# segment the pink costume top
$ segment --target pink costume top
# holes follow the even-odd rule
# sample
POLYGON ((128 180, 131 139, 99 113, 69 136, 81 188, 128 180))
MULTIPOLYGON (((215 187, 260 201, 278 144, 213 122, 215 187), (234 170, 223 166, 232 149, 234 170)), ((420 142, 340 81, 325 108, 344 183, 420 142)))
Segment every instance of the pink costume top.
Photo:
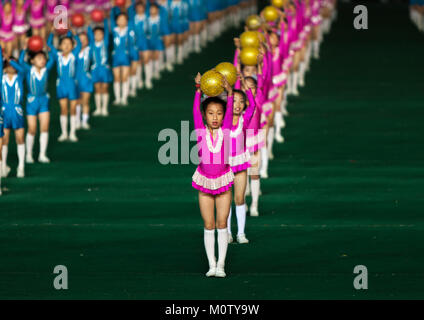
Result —
POLYGON ((96 2, 96 0, 89 0, 85 1, 86 4, 84 9, 87 14, 91 13, 94 9, 98 8, 96 2))
POLYGON ((264 101, 264 96, 262 91, 263 85, 263 78, 261 74, 258 74, 257 88, 256 90, 255 103, 256 107, 252 118, 248 126, 247 133, 246 146, 251 153, 255 153, 256 152, 265 146, 265 130, 261 129, 262 127, 261 121, 262 119, 262 105, 264 101))
POLYGON ((71 9, 73 13, 84 13, 86 8, 86 3, 90 1, 80 0, 73 0, 71 4, 71 9))
POLYGON ((213 142, 213 137, 208 128, 204 125, 202 113, 200 109, 201 103, 201 93, 196 91, 193 108, 194 126, 196 130, 199 152, 199 158, 200 162, 198 167, 192 178, 192 186, 196 189, 205 193, 216 195, 225 192, 231 188, 234 182, 234 176, 229 164, 229 153, 230 131, 232 125, 234 96, 228 96, 226 111, 223 121, 222 127, 217 130, 217 138, 213 142))
POLYGON ((3 9, 3 5, 0 1, 0 18, 1 22, 0 33, 0 38, 4 41, 10 41, 14 39, 15 38, 13 30, 14 20, 14 15, 15 7, 13 3, 10 5, 12 6, 10 14, 6 15, 3 9))
POLYGON ((29 28, 26 18, 27 10, 30 4, 29 2, 24 2, 24 3, 22 7, 18 9, 16 5, 16 0, 12 0, 12 5, 14 9, 14 23, 13 30, 16 34, 21 35, 26 33, 29 28))
POLYGON ((47 19, 50 21, 54 21, 56 15, 54 11, 55 8, 58 4, 58 0, 47 0, 46 7, 47 5, 47 19))
POLYGON ((251 90, 248 90, 246 94, 248 98, 249 103, 247 108, 241 117, 240 115, 237 125, 232 125, 230 134, 231 140, 230 144, 231 150, 229 161, 232 170, 234 174, 235 173, 247 170, 250 166, 250 154, 246 147, 246 131, 251 121, 256 108, 255 107, 255 101, 253 96, 251 90))
POLYGON ((30 17, 30 24, 32 28, 41 28, 43 27, 45 23, 44 10, 46 0, 38 0, 37 2, 33 0, 29 0, 30 4, 31 4, 30 17))
POLYGON ((71 11, 71 6, 70 2, 72 1, 69 0, 61 0, 61 5, 67 8, 68 11, 71 11))
POLYGON ((321 10, 321 5, 322 5, 320 0, 312 0, 312 5, 311 3, 312 11, 312 15, 311 22, 313 26, 315 26, 320 25, 322 20, 320 12, 321 10))

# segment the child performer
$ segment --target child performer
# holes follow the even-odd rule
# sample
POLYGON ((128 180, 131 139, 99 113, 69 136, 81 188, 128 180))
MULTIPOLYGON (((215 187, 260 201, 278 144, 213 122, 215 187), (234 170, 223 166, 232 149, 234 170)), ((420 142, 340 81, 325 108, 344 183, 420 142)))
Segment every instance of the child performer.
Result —
POLYGON ((29 0, 31 10, 30 11, 30 20, 29 18, 30 25, 32 29, 33 35, 38 35, 45 39, 46 37, 46 32, 44 10, 46 0, 29 0))
POLYGON ((1 47, 4 48, 4 54, 7 59, 12 55, 13 51, 13 47, 15 39, 15 35, 13 30, 14 20, 14 16, 15 6, 9 2, 3 4, 0 0, 0 24, 1 22, 0 31, 0 39, 1 47))
POLYGON ((206 99, 201 105, 200 74, 198 74, 195 80, 197 90, 195 96, 193 109, 194 125, 197 134, 198 142, 200 163, 193 177, 192 186, 198 190, 200 211, 204 222, 204 242, 210 270, 205 275, 209 277, 225 277, 225 261, 228 245, 227 221, 231 203, 231 189, 234 182, 234 175, 229 164, 229 158, 228 146, 230 139, 229 132, 232 125, 233 113, 233 94, 232 89, 226 80, 224 85, 228 96, 227 107, 222 99, 214 97, 206 99), (218 247, 219 259, 216 263, 215 250, 215 228, 218 228, 218 247), (215 206, 217 212, 215 221, 215 206))
MULTIPOLYGON (((162 38, 161 18, 159 14, 159 7, 155 4, 151 4, 149 16, 147 22, 147 30, 146 32, 148 45, 153 65, 153 77, 156 79, 160 79, 160 72, 161 68, 160 63, 160 56, 164 50, 164 44, 162 38)), ((146 70, 146 74, 151 72, 146 70)), ((147 79, 148 82, 151 79, 147 79)))
POLYGON ((26 50, 22 50, 18 63, 12 60, 10 62, 13 67, 23 73, 26 79, 28 94, 26 111, 27 115, 28 131, 26 137, 26 163, 34 163, 33 156, 33 149, 34 141, 37 129, 37 116, 40 123, 40 149, 38 161, 42 163, 49 163, 50 159, 46 155, 47 151, 49 132, 50 115, 49 106, 50 97, 47 91, 48 75, 54 64, 54 59, 47 60, 45 52, 30 53, 30 65, 25 62, 26 50))
POLYGON ((21 49, 25 47, 27 39, 26 38, 26 32, 30 29, 26 19, 27 12, 28 6, 29 8, 30 3, 29 1, 19 0, 12 0, 12 5, 15 9, 14 14, 14 23, 13 30, 17 37, 17 43, 15 46, 16 49, 21 49))
POLYGON ((173 34, 175 34, 175 41, 177 53, 177 63, 182 65, 184 57, 184 23, 183 19, 184 9, 184 5, 182 0, 172 0, 171 5, 171 19, 170 23, 173 34))
MULTIPOLYGON (((250 122, 255 111, 255 103, 254 98, 250 89, 248 89, 243 76, 239 74, 242 86, 246 93, 238 89, 234 90, 234 96, 233 119, 230 135, 231 139, 231 148, 230 161, 231 169, 235 175, 234 182, 234 201, 236 206, 237 226, 238 224, 237 242, 241 244, 245 244, 249 242, 245 235, 246 213, 245 196, 247 180, 247 170, 250 166, 250 154, 246 147, 246 131, 249 126, 250 122)), ((228 219, 228 227, 229 243, 233 242, 233 238, 231 232, 231 221, 232 211, 231 207, 228 219)), ((235 88, 240 87, 240 83, 237 83, 235 88)))
POLYGON ((62 132, 58 140, 59 142, 63 142, 67 140, 74 142, 78 141, 76 134, 76 107, 78 99, 78 95, 76 85, 76 79, 77 57, 81 50, 81 43, 79 37, 74 35, 69 31, 66 37, 60 39, 59 44, 60 52, 52 45, 53 38, 53 34, 50 34, 47 44, 51 51, 52 56, 55 60, 57 64, 57 68, 58 78, 56 87, 57 91, 57 96, 61 109, 60 123, 62 132), (70 110, 70 133, 68 137, 68 113, 70 110), (74 38, 77 44, 74 49, 74 38), (67 107, 69 102, 70 109, 67 107))
POLYGON ((88 29, 88 36, 90 39, 90 43, 93 43, 92 50, 92 64, 91 69, 92 79, 95 89, 95 101, 96 109, 93 115, 96 116, 108 116, 109 92, 109 83, 112 82, 113 78, 109 63, 109 29, 108 20, 104 19, 104 27, 95 27, 92 33, 90 26, 88 29))
POLYGON ((47 0, 46 7, 46 11, 47 11, 46 15, 47 19, 47 32, 52 32, 54 28, 53 25, 54 21, 56 17, 55 10, 55 8, 58 4, 58 0, 47 0))
MULTIPOLYGON (((146 9, 145 5, 141 2, 137 2, 135 6, 134 27, 136 43, 136 47, 138 56, 138 62, 136 67, 135 80, 132 80, 137 83, 137 87, 141 90, 144 86, 143 75, 143 65, 145 69, 150 59, 146 37, 147 20, 146 9)), ((149 89, 153 88, 151 82, 147 83, 146 81, 146 87, 149 89)), ((152 72, 152 68, 150 68, 150 72, 152 72)), ((147 69, 144 70, 147 72, 147 69)))
POLYGON ((169 26, 170 20, 170 12, 171 5, 170 7, 171 2, 167 0, 160 0, 156 2, 160 8, 161 24, 163 37, 164 47, 165 45, 166 66, 167 70, 171 72, 174 68, 173 66, 175 63, 175 37, 172 33, 170 25, 169 26))
POLYGON ((113 68, 114 82, 114 88, 115 98, 114 105, 128 106, 129 85, 130 67, 131 63, 130 58, 130 50, 131 46, 135 46, 135 35, 133 30, 128 26, 128 16, 124 13, 119 13, 116 18, 116 23, 112 16, 111 19, 111 27, 114 41, 113 42, 114 45, 112 54, 113 60, 112 64, 113 68))
POLYGON ((3 66, 3 57, 0 49, 0 74, 2 74, 2 86, 1 91, 3 118, 4 136, 2 140, 2 176, 7 177, 11 169, 7 165, 8 146, 10 135, 10 130, 14 129, 17 148, 18 160, 17 177, 21 178, 25 177, 25 140, 24 115, 22 106, 23 88, 23 73, 18 74, 16 69, 7 61, 3 66))

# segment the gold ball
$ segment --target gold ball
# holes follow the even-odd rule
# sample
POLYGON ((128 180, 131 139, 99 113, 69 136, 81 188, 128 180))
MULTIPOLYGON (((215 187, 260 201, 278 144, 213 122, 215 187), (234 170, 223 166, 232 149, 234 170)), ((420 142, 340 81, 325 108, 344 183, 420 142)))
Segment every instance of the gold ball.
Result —
POLYGON ((235 66, 231 63, 227 62, 222 62, 224 63, 221 63, 214 69, 224 76, 227 80, 230 86, 234 86, 237 80, 237 70, 235 66))
POLYGON ((287 1, 288 0, 272 0, 272 5, 276 7, 281 9, 282 8, 286 5, 287 1))
POLYGON ((256 31, 259 41, 263 43, 264 42, 266 42, 266 38, 265 38, 264 34, 258 31, 256 31))
POLYGON ((246 20, 246 26, 247 26, 249 30, 256 30, 260 28, 261 24, 261 18, 257 15, 250 15, 246 20))
POLYGON ((264 17, 267 22, 273 22, 278 19, 279 15, 279 14, 276 8, 272 6, 268 6, 262 11, 264 17))
POLYGON ((257 65, 258 61, 259 50, 255 48, 249 47, 248 48, 244 48, 241 50, 240 57, 242 64, 250 66, 254 66, 257 65))
POLYGON ((259 41, 258 33, 255 31, 245 31, 240 37, 241 48, 251 47, 258 48, 260 44, 260 39, 259 41))
POLYGON ((207 72, 201 77, 201 84, 200 82, 201 87, 200 87, 202 92, 206 95, 210 97, 214 97, 220 95, 224 90, 223 86, 224 82, 224 77, 218 72, 214 70, 211 70, 207 72))

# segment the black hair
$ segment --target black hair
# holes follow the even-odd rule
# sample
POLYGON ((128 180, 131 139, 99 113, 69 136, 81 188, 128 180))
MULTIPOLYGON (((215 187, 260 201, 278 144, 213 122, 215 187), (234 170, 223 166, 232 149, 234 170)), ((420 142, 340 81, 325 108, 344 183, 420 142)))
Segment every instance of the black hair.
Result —
POLYGON ((233 92, 234 96, 236 94, 240 94, 242 97, 244 101, 244 106, 243 110, 245 110, 247 106, 247 95, 243 91, 238 89, 234 89, 233 92))
POLYGON ((128 15, 126 13, 122 12, 120 12, 116 17, 115 21, 116 21, 120 18, 118 17, 124 16, 128 21, 128 15))
POLYGON ((222 99, 218 97, 209 97, 202 102, 201 109, 204 114, 206 113, 207 108, 209 105, 210 104, 214 103, 222 105, 224 111, 224 115, 226 111, 226 102, 222 99))
POLYGON ((5 58, 3 61, 3 68, 5 69, 10 66, 16 70, 12 65, 11 66, 10 60, 12 60, 16 62, 18 60, 12 56, 10 58, 6 60, 5 58))
POLYGON ((93 35, 96 31, 100 31, 103 32, 104 35, 105 30, 104 32, 104 27, 98 26, 96 26, 93 30, 93 35))
POLYGON ((160 8, 158 4, 157 3, 153 3, 150 5, 150 9, 154 7, 159 10, 160 8))
POLYGON ((254 78, 250 76, 249 76, 245 78, 245 80, 249 80, 253 82, 257 88, 257 80, 254 78))
POLYGON ((43 51, 36 51, 38 52, 29 51, 28 53, 29 61, 33 60, 36 56, 41 55, 43 55, 47 60, 47 54, 43 51))
POLYGON ((74 39, 72 37, 68 36, 63 36, 65 37, 61 37, 59 40, 59 46, 62 44, 65 39, 69 39, 72 43, 73 45, 74 43, 74 39))

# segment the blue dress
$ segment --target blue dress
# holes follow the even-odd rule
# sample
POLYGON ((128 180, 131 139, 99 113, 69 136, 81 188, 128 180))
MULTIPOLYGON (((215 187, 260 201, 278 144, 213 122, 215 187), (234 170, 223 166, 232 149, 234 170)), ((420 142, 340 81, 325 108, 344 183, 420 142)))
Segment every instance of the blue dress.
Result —
POLYGON ((109 62, 109 28, 108 21, 106 18, 104 21, 104 40, 100 42, 95 42, 93 32, 91 28, 89 27, 87 35, 88 35, 90 43, 93 43, 92 48, 92 55, 91 59, 92 63, 91 68, 91 72, 92 80, 94 84, 99 83, 109 83, 113 81, 112 73, 109 62))

